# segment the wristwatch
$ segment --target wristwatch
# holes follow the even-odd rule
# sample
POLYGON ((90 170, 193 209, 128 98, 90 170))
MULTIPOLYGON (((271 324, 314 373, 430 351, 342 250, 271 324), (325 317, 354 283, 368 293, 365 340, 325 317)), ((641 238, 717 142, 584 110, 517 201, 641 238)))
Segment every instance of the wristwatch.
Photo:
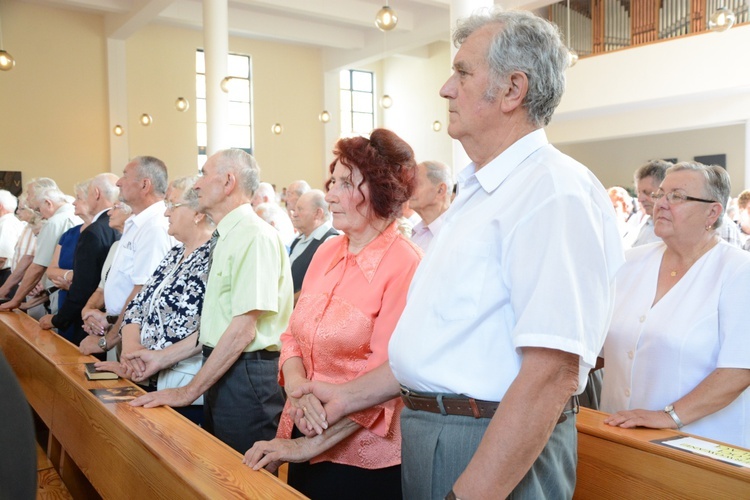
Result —
POLYGON ((676 424, 678 429, 681 429, 684 425, 676 413, 672 404, 669 405, 668 405, 664 408, 664 412, 668 414, 673 420, 676 424))
POLYGON ((106 336, 102 336, 99 340, 98 343, 98 347, 102 349, 105 352, 109 351, 108 350, 106 336))

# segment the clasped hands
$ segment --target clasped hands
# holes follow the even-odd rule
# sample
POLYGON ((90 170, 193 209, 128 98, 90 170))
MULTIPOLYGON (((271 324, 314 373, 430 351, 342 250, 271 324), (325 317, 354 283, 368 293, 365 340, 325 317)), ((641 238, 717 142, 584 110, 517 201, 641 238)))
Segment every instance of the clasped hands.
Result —
POLYGON ((336 410, 338 391, 336 385, 319 382, 307 382, 293 389, 288 389, 287 394, 290 405, 287 413, 296 426, 305 437, 293 439, 286 439, 276 438, 270 441, 258 441, 244 454, 243 463, 256 470, 264 468, 274 473, 283 462, 292 462, 297 463, 307 461, 319 454, 313 440, 320 435, 331 425, 344 416, 342 412, 336 410))

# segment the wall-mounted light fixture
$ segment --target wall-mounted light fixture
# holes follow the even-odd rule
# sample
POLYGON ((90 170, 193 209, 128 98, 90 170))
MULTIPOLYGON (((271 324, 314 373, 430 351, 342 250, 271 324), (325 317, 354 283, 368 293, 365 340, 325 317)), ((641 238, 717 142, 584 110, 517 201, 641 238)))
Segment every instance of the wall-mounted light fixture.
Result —
POLYGON ((432 124, 432 130, 436 132, 439 132, 442 128, 442 124, 439 120, 435 120, 432 124))
POLYGON ((152 116, 146 113, 145 113, 140 116, 139 120, 141 124, 141 125, 146 126, 152 125, 153 121, 152 116))
POLYGON ((190 105, 188 100, 182 97, 178 97, 176 101, 175 102, 175 107, 178 111, 183 112, 187 111, 188 110, 190 105))
POLYGON ((398 22, 398 18, 396 13, 393 9, 389 7, 387 0, 386 1, 386 5, 381 8, 376 15, 375 22, 376 27, 382 31, 388 31, 393 30, 396 26, 398 22))
POLYGON ((4 71, 8 71, 12 69, 15 65, 15 60, 12 55, 3 49, 2 28, 2 24, 0 19, 0 70, 4 71))
POLYGON ((278 135, 280 135, 283 131, 283 126, 279 123, 275 123, 272 127, 271 129, 273 134, 278 135))
POLYGON ((318 117, 319 121, 323 123, 327 123, 329 122, 331 118, 330 113, 326 110, 325 110, 320 113, 318 117))
POLYGON ((121 125, 117 124, 113 129, 113 133, 117 136, 122 136, 124 133, 124 129, 121 125))
POLYGON ((228 93, 229 93, 229 87, 230 83, 233 78, 234 77, 227 76, 222 79, 220 83, 220 87, 223 92, 228 93))
POLYGON ((380 102, 380 106, 385 109, 386 109, 390 108, 393 104, 393 100, 392 99, 388 94, 385 94, 381 97, 380 102))

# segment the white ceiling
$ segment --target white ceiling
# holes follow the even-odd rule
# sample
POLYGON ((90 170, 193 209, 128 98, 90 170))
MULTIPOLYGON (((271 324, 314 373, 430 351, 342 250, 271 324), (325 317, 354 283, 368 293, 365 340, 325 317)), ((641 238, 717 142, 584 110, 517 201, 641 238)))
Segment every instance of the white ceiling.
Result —
MULTIPOLYGON (((229 0, 229 31, 232 36, 292 43, 318 47, 323 50, 325 69, 333 69, 357 62, 368 62, 393 53, 408 53, 438 41, 448 41, 450 30, 450 0, 390 0, 389 4, 398 14, 398 27, 385 35, 374 26, 374 17, 386 0, 229 0)), ((202 26, 202 0, 25 0, 31 2, 66 9, 72 9, 98 13, 104 16, 107 36, 116 39, 126 39, 148 24, 161 23, 200 30, 202 26)), ((505 7, 537 8, 554 2, 550 0, 511 0, 502 2, 505 7)))

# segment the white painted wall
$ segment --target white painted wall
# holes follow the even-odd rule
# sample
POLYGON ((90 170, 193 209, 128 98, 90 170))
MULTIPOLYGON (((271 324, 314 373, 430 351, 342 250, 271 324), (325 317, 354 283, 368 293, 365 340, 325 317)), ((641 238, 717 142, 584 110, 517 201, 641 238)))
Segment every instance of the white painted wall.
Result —
MULTIPOLYGON (((428 50, 421 54, 413 56, 397 56, 388 58, 383 65, 383 73, 380 78, 383 89, 393 98, 394 104, 390 109, 382 111, 382 124, 397 133, 409 143, 414 150, 417 161, 436 160, 452 165, 452 140, 447 133, 447 101, 439 96, 439 89, 450 74, 450 48, 448 42, 436 42, 429 45, 428 50), (433 131, 432 125, 435 120, 439 120, 443 126, 439 132, 433 131)), ((454 166, 454 171, 462 169, 464 165, 454 166)))
POLYGON ((676 158, 680 161, 691 161, 696 156, 719 154, 727 154, 727 169, 732 181, 732 195, 736 196, 747 187, 744 166, 746 154, 745 138, 746 132, 746 125, 731 125, 727 126, 663 134, 652 134, 644 136, 604 140, 562 145, 556 145, 560 150, 576 159, 588 167, 606 187, 617 185, 628 187, 633 185, 633 174, 636 169, 650 159, 676 158))

